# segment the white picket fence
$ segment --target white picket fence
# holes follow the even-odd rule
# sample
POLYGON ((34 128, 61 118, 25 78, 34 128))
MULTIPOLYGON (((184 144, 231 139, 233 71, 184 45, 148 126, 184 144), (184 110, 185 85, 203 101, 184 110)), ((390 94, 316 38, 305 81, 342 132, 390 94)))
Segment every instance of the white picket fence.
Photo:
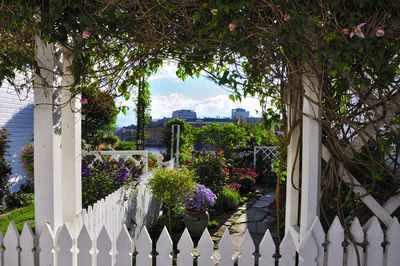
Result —
MULTIPOLYGON (((337 217, 326 234, 323 230, 320 222, 317 217, 312 227, 298 244, 291 233, 287 233, 280 245, 276 246, 269 231, 266 232, 257 252, 249 231, 246 232, 238 248, 239 254, 238 258, 233 258, 235 248, 227 229, 218 245, 218 250, 214 251, 214 244, 207 230, 205 230, 196 248, 186 228, 177 245, 178 250, 177 261, 177 266, 191 266, 196 259, 198 266, 214 265, 217 257, 218 265, 223 266, 238 264, 249 266, 256 265, 255 253, 258 258, 258 265, 271 266, 277 262, 279 266, 289 266, 293 265, 308 266, 336 266, 345 265, 350 266, 357 265, 357 256, 363 266, 400 266, 400 226, 397 218, 384 233, 377 218, 373 218, 367 229, 363 229, 356 218, 350 229, 357 246, 345 237, 344 231, 337 217), (299 259, 296 265, 296 255, 299 259)), ((0 266, 42 266, 46 265, 63 266, 131 266, 133 260, 132 251, 136 252, 135 265, 142 266, 151 266, 154 259, 157 266, 167 266, 172 264, 173 243, 165 227, 156 243, 157 256, 152 257, 152 241, 145 226, 134 242, 124 225, 114 241, 111 233, 103 226, 96 238, 92 238, 85 223, 76 238, 66 223, 57 232, 53 232, 49 225, 37 240, 27 223, 20 236, 13 222, 11 223, 4 237, 0 234, 0 245, 4 244, 5 250, 0 252, 0 266), (136 248, 132 247, 136 241, 136 248)))

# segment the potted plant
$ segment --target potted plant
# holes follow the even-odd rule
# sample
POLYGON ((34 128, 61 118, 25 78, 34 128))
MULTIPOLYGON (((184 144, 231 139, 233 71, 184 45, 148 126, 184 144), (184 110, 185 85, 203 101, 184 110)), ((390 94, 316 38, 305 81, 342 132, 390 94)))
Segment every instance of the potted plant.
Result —
POLYGON ((207 227, 209 219, 209 215, 206 208, 213 206, 216 198, 216 196, 212 191, 208 189, 202 184, 198 184, 194 191, 188 196, 184 198, 183 203, 186 209, 184 217, 184 222, 192 237, 200 237, 206 227, 207 227))
POLYGON ((185 197, 189 196, 191 192, 195 189, 196 183, 195 184, 193 173, 186 168, 176 169, 171 170, 165 169, 160 169, 155 172, 153 177, 150 178, 147 185, 148 188, 155 198, 159 200, 163 207, 167 210, 168 218, 169 229, 170 233, 172 228, 171 223, 171 210, 176 206, 182 203, 185 197))

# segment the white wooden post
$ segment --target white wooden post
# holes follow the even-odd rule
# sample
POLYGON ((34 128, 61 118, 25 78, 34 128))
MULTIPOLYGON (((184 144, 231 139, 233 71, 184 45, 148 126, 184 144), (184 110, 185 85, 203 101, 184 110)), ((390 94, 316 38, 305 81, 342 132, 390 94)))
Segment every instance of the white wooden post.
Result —
POLYGON ((62 225, 63 216, 62 209, 62 198, 61 137, 61 108, 59 104, 61 103, 61 92, 59 88, 56 88, 54 70, 55 61, 54 52, 54 44, 44 43, 39 36, 36 36, 36 54, 41 76, 35 74, 34 87, 34 176, 35 198, 35 216, 36 232, 39 236, 45 228, 47 221, 54 229, 62 225))
POLYGON ((290 95, 288 110, 288 119, 289 131, 292 130, 290 138, 290 142, 287 148, 287 174, 286 197, 285 226, 285 233, 289 232, 291 226, 298 226, 299 212, 299 192, 298 188, 300 187, 300 157, 301 123, 298 122, 300 118, 299 109, 301 105, 300 99, 300 94, 295 92, 291 92, 290 95))
POLYGON ((175 162, 178 167, 179 165, 179 154, 180 136, 180 125, 178 124, 172 124, 171 127, 171 160, 173 157, 173 147, 175 135, 175 127, 177 131, 176 138, 176 155, 175 162))
POLYGON ((176 152, 176 165, 179 166, 179 162, 180 148, 180 126, 178 123, 177 128, 177 137, 176 152))
POLYGON ((63 220, 66 221, 72 222, 76 216, 81 212, 82 208, 81 179, 81 106, 79 97, 72 97, 70 90, 72 88, 74 81, 72 73, 66 70, 67 67, 72 65, 73 56, 65 47, 63 50, 63 70, 64 74, 62 78, 62 97, 64 105, 62 109, 62 178, 63 200, 63 220))
POLYGON ((304 90, 303 103, 302 156, 302 171, 301 212, 300 233, 301 237, 304 236, 306 231, 310 229, 315 219, 319 213, 319 203, 321 171, 321 152, 322 148, 321 135, 321 124, 319 120, 321 116, 321 109, 319 105, 321 98, 318 78, 313 73, 310 68, 305 68, 309 71, 303 77, 303 86, 304 90))

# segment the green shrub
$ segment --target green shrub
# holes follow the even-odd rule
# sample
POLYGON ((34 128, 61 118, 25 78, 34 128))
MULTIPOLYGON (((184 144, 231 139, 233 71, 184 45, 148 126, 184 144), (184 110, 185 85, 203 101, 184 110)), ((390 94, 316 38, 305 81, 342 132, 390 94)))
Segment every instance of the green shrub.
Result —
POLYGON ((251 188, 255 183, 254 177, 253 179, 252 177, 247 175, 240 178, 239 177, 238 184, 240 184, 239 192, 242 194, 250 192, 251 188))
POLYGON ((208 223, 208 228, 218 228, 219 224, 218 221, 214 220, 210 221, 208 223))
MULTIPOLYGON (((184 163, 186 160, 190 159, 192 148, 194 141, 192 130, 192 126, 183 120, 181 119, 175 118, 167 122, 166 127, 163 134, 163 144, 166 149, 166 154, 164 159, 167 161, 171 159, 171 146, 172 124, 180 124, 179 157, 180 163, 184 163)), ((173 153, 172 157, 174 157, 176 152, 176 136, 177 132, 175 132, 175 139, 173 145, 173 153)))
POLYGON ((216 205, 218 205, 218 207, 223 209, 223 211, 228 211, 236 209, 239 205, 241 201, 241 197, 239 193, 230 189, 226 187, 225 186, 217 199, 217 201, 216 205))
POLYGON ((213 191, 215 194, 219 194, 222 190, 226 182, 226 176, 222 169, 223 160, 219 157, 211 154, 207 154, 209 155, 199 157, 194 159, 191 164, 191 168, 195 171, 196 176, 198 176, 197 181, 198 183, 202 184, 213 191))
POLYGON ((122 141, 118 142, 114 148, 116 150, 136 150, 136 146, 134 142, 131 142, 122 141))
POLYGON ((8 209, 14 209, 29 206, 34 204, 34 194, 32 193, 27 193, 19 192, 17 193, 11 194, 6 197, 6 205, 8 209))
POLYGON ((171 233, 171 210, 178 205, 180 205, 185 197, 190 195, 192 191, 196 188, 196 184, 194 180, 194 176, 192 171, 189 171, 186 167, 181 169, 175 169, 171 170, 165 169, 160 169, 155 172, 153 177, 150 178, 147 185, 148 188, 155 198, 159 200, 162 205, 168 210, 168 214, 169 228, 171 233))
POLYGON ((158 165, 156 157, 153 153, 149 152, 148 153, 148 164, 149 168, 158 168, 159 165, 158 165))
POLYGON ((183 201, 184 197, 188 196, 195 188, 196 183, 195 182, 193 173, 186 168, 182 168, 181 170, 174 169, 172 170, 164 169, 160 169, 155 172, 153 177, 149 179, 147 186, 151 192, 160 202, 164 207, 171 208, 175 206, 183 201))

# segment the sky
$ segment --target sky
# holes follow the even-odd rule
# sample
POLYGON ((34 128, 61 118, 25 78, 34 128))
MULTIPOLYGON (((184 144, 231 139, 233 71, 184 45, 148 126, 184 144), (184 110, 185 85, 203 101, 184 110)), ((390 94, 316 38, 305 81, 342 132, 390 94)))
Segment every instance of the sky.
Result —
MULTIPOLYGON (((151 99, 151 115, 153 120, 165 117, 171 117, 174 110, 186 109, 193 110, 197 113, 197 118, 210 117, 231 117, 231 110, 237 108, 243 108, 250 112, 250 116, 255 117, 260 117, 260 109, 259 101, 255 98, 246 98, 239 102, 234 102, 229 99, 230 92, 219 86, 213 82, 201 76, 198 78, 187 78, 184 82, 176 76, 176 65, 172 63, 168 64, 164 64, 163 68, 154 75, 150 77, 148 81, 150 85, 151 99)), ((129 107, 127 114, 120 113, 117 118, 117 127, 127 126, 132 124, 136 124, 136 115, 134 111, 134 105, 133 100, 128 101, 121 100, 116 104, 123 104, 129 107)))

